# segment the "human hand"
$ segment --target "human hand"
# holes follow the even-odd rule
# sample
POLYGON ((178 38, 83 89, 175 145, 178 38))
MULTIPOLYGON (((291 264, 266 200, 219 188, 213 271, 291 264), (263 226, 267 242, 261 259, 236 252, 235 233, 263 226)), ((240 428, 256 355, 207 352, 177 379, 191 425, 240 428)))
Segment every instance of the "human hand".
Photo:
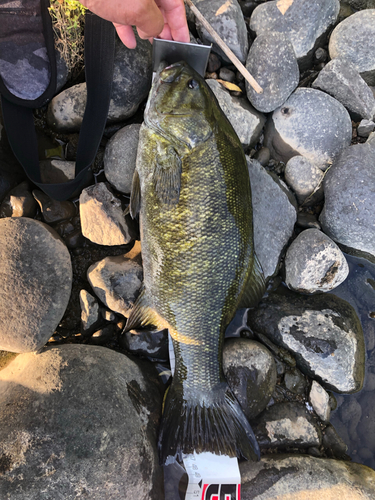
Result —
POLYGON ((132 26, 136 27, 140 38, 152 40, 152 38, 158 36, 161 38, 185 42, 189 42, 190 40, 187 24, 184 4, 184 0, 81 0, 79 1, 91 11, 104 19, 111 21, 114 25, 121 40, 129 48, 136 48, 136 41, 132 26))

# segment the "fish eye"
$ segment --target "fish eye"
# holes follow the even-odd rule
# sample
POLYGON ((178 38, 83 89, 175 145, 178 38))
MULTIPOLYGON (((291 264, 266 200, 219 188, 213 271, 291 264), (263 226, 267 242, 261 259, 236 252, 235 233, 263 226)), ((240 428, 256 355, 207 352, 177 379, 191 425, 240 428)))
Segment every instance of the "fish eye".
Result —
POLYGON ((199 85, 199 83, 194 79, 190 79, 188 82, 188 87, 191 89, 196 89, 199 85))

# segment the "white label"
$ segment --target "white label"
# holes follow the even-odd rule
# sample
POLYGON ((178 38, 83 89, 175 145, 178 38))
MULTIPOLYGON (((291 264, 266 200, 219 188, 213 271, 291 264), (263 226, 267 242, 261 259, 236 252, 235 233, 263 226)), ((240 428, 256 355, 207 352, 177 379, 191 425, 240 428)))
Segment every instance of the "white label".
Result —
POLYGON ((185 500, 240 500, 240 483, 241 481, 237 458, 205 452, 200 454, 195 453, 184 456, 183 461, 189 480, 185 500))

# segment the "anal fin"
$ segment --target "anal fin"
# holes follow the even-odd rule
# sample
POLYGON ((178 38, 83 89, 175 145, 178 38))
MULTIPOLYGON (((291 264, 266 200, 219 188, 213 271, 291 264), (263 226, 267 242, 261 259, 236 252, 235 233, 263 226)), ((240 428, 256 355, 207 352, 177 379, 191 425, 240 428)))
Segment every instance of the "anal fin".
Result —
POLYGON ((166 328, 166 327, 162 322, 160 317, 155 311, 152 307, 145 291, 145 289, 143 289, 137 299, 131 312, 124 329, 124 332, 137 328, 140 328, 148 326, 154 326, 161 329, 166 328))
POLYGON ((260 263, 254 251, 254 257, 252 269, 244 285, 239 303, 237 307, 238 309, 242 308, 246 308, 255 307, 264 295, 266 288, 265 280, 262 268, 260 263))

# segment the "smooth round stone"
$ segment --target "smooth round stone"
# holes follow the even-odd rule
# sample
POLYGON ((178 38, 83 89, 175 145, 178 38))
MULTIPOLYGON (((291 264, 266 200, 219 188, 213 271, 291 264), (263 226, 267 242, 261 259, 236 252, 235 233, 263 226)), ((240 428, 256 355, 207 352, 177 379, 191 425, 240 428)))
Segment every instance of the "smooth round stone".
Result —
POLYGON ((75 216, 77 212, 75 205, 70 201, 57 201, 50 197, 42 191, 37 189, 33 191, 33 195, 35 199, 38 203, 40 207, 44 221, 48 224, 60 222, 64 220, 69 219, 75 216))
POLYGON ((36 351, 42 347, 52 335, 60 321, 67 307, 70 295, 72 283, 72 268, 69 252, 57 233, 44 223, 32 219, 20 217, 0 219, 0 272, 1 278, 0 301, 0 349, 13 352, 23 352, 36 351))
POLYGON ((284 103, 297 86, 299 81, 299 70, 297 60, 291 43, 288 37, 282 33, 274 32, 268 32, 257 36, 251 47, 247 59, 246 68, 262 88, 264 93, 257 93, 246 81, 246 88, 247 96, 252 105, 259 111, 267 113, 273 111, 284 103))
POLYGON ((272 158, 287 163, 292 156, 301 155, 307 158, 321 169, 325 170, 345 147, 350 145, 352 137, 352 124, 349 114, 342 104, 335 99, 321 91, 309 88, 298 88, 281 107, 275 110, 269 120, 265 132, 265 140, 264 145, 270 149, 272 158))
POLYGON ((357 128, 357 132, 360 137, 364 137, 367 138, 373 132, 375 128, 375 124, 374 121, 370 120, 361 120, 361 121, 357 128))
MULTIPOLYGON (((303 203, 320 185, 324 176, 323 172, 308 159, 302 156, 294 156, 287 163, 284 174, 286 182, 295 192, 299 203, 303 203)), ((323 193, 322 190, 319 194, 321 200, 323 193)))
POLYGON ((331 59, 339 57, 351 61, 368 85, 375 85, 375 8, 360 11, 350 16, 339 24, 333 31, 330 38, 329 47, 329 51, 331 59))
POLYGON ((256 341, 244 339, 227 339, 224 346, 223 355, 223 366, 224 374, 231 389, 238 400, 248 420, 255 417, 265 409, 270 400, 276 385, 276 369, 275 362, 273 357, 266 347, 256 341))
POLYGON ((270 160, 270 152, 268 148, 264 147, 263 147, 257 151, 254 155, 252 159, 256 160, 264 167, 266 167, 268 164, 270 160))
POLYGON ((332 290, 341 284, 347 277, 349 273, 349 269, 348 264, 343 254, 337 245, 327 236, 317 229, 311 228, 301 232, 288 248, 285 259, 285 282, 290 289, 303 293, 326 292, 332 290))
POLYGON ((66 345, 59 347, 48 348, 40 354, 21 354, 0 373, 0 447, 2 459, 1 497, 16 500, 33 500, 89 498, 93 500, 117 500, 123 498, 146 500, 162 497, 162 473, 157 456, 157 436, 161 404, 161 389, 152 365, 136 363, 123 354, 101 347, 81 345, 66 345))
POLYGON ((309 401, 312 406, 319 417, 323 422, 328 422, 330 415, 330 399, 328 394, 320 384, 314 380, 312 382, 311 389, 309 395, 309 401))
POLYGON ((236 77, 235 73, 231 70, 229 68, 223 67, 222 69, 221 67, 219 74, 219 78, 225 81, 232 82, 230 83, 235 83, 236 77))
POLYGON ((106 146, 104 157, 104 170, 107 180, 119 191, 123 193, 131 193, 132 179, 135 168, 138 144, 139 136, 140 124, 131 124, 121 129, 111 137, 106 146))
POLYGON ((0 217, 29 217, 33 218, 35 216, 37 209, 37 204, 29 189, 28 181, 24 181, 9 192, 0 205, 0 217))

